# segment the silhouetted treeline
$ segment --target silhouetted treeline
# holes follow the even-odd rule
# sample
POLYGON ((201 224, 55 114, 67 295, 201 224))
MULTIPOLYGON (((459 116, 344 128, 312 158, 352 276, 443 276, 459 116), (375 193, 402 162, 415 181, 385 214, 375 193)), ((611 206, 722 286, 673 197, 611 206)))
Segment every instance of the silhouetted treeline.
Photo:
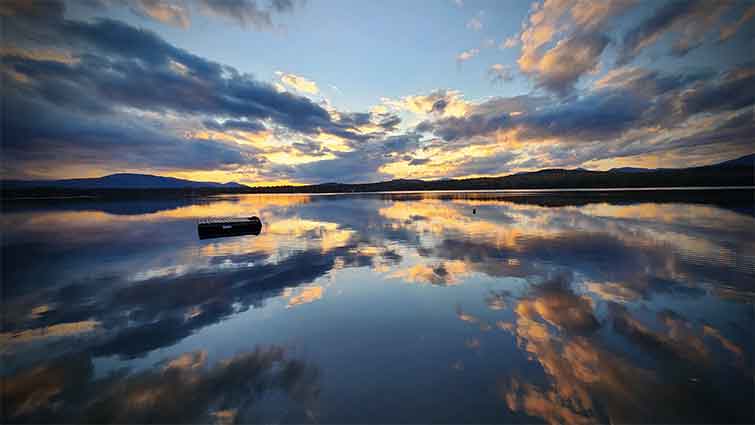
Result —
POLYGON ((34 188, 2 188, 2 198, 7 199, 40 198, 77 198, 118 199, 122 198, 137 199, 166 199, 189 198, 199 198, 214 195, 243 193, 237 188, 203 188, 161 189, 156 188, 144 189, 89 189, 46 187, 38 187, 34 188))
POLYGON ((354 192, 406 191, 455 190, 538 189, 667 187, 732 186, 748 186, 755 185, 755 179, 752 167, 745 166, 729 167, 720 167, 713 166, 676 170, 661 170, 636 173, 630 172, 607 171, 567 170, 557 169, 518 174, 500 177, 429 181, 417 180, 393 180, 384 182, 361 184, 348 184, 332 183, 304 186, 257 187, 239 190, 245 193, 331 193, 354 192))
POLYGON ((44 197, 64 197, 87 196, 102 198, 136 197, 141 198, 194 197, 222 194, 257 193, 340 193, 396 191, 476 190, 531 189, 608 188, 677 187, 723 186, 755 186, 755 176, 752 165, 744 164, 722 166, 718 165, 683 169, 646 170, 641 172, 572 170, 554 169, 496 177, 426 181, 420 180, 394 180, 376 183, 356 184, 330 183, 302 186, 203 188, 169 189, 85 189, 46 187, 28 188, 3 188, 3 198, 44 197))

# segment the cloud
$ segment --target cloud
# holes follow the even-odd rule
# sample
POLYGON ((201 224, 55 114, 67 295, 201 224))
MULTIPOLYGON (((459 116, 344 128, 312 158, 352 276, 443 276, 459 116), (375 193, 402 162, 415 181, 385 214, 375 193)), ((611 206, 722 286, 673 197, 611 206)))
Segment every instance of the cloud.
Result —
POLYGON ((212 141, 185 138, 179 135, 160 131, 148 121, 123 117, 93 115, 85 111, 77 111, 63 105, 49 105, 10 95, 7 101, 15 107, 13 111, 4 111, 5 128, 4 153, 7 160, 5 172, 23 174, 29 169, 42 168, 56 163, 57 167, 70 166, 114 167, 124 169, 143 168, 164 169, 194 169, 205 170, 224 169, 247 165, 259 165, 261 159, 256 157, 254 150, 212 141))
POLYGON ((671 32, 677 32, 681 34, 676 40, 672 48, 672 53, 681 56, 702 43, 702 38, 717 22, 722 12, 731 5, 726 2, 709 2, 701 0, 691 0, 693 1, 671 2, 665 3, 656 9, 652 15, 629 30, 624 36, 618 54, 617 63, 621 65, 629 63, 644 49, 654 44, 665 34, 671 32))
POLYGON ((383 103, 394 110, 403 111, 408 111, 421 116, 429 114, 436 114, 440 116, 464 116, 468 111, 470 104, 464 100, 461 92, 452 90, 437 90, 425 95, 406 96, 398 100, 384 99, 383 103))
POLYGON ((61 2, 52 0, 48 1, 32 2, 21 0, 8 0, 0 3, 0 16, 10 16, 22 18, 46 20, 47 19, 58 19, 62 18, 66 6, 61 2))
MULTIPOLYGON (((191 16, 193 12, 234 22, 244 28, 252 27, 257 30, 271 30, 277 27, 273 21, 274 14, 293 12, 297 3, 293 0, 270 0, 266 6, 260 6, 256 0, 198 0, 194 2, 182 0, 89 0, 80 2, 80 6, 86 7, 97 10, 118 7, 126 8, 136 15, 162 23, 186 29, 191 26, 191 16)), ((45 5, 32 7, 7 4, 5 9, 16 9, 27 16, 33 13, 39 16, 44 13, 58 13, 54 11, 65 8, 64 3, 57 0, 49 0, 35 3, 45 3, 45 5)), ((24 3, 14 0, 10 3, 24 3)), ((62 13, 57 16, 62 18, 62 13)))
MULTIPOLYGON (((178 50, 167 50, 163 56, 158 54, 161 44, 145 43, 144 35, 124 27, 109 27, 109 22, 103 21, 94 28, 80 28, 84 30, 105 34, 121 31, 120 40, 134 36, 133 52, 124 46, 124 54, 129 56, 120 58, 88 56, 76 64, 53 63, 5 56, 6 64, 16 72, 42 84, 35 85, 19 84, 14 87, 15 91, 46 100, 51 103, 102 114, 122 106, 157 112, 172 111, 185 114, 223 115, 251 119, 267 119, 294 130, 312 134, 327 126, 346 135, 346 128, 334 124, 327 111, 309 100, 275 90, 272 86, 241 75, 232 70, 178 50), (173 72, 168 65, 173 61, 180 63, 189 70, 187 75, 173 72), (150 65, 144 66, 131 58, 140 57, 150 65), (130 78, 131 75, 140 75, 139 79, 130 78), (144 55, 139 49, 145 49, 144 55)), ((106 49, 118 47, 106 45, 106 49)))
POLYGON ((502 49, 513 48, 519 45, 520 41, 518 37, 516 36, 512 36, 507 38, 501 43, 500 48, 502 49))
POLYGON ((458 65, 473 58, 478 55, 480 51, 479 48, 473 48, 468 50, 464 51, 457 55, 456 60, 458 65))
POLYGON ((498 114, 474 114, 464 117, 451 117, 433 122, 426 121, 417 127, 424 131, 431 131, 445 140, 449 141, 471 137, 476 135, 485 134, 501 129, 509 125, 508 121, 509 117, 506 113, 498 114))
POLYGON ((533 77, 538 85, 562 96, 568 95, 583 75, 596 70, 600 57, 609 43, 609 39, 604 31, 611 19, 625 10, 632 3, 621 0, 597 3, 580 0, 572 1, 548 1, 542 4, 536 2, 519 36, 522 46, 520 56, 517 61, 521 71, 533 77))
POLYGON ((715 77, 715 73, 708 71, 689 72, 684 74, 663 73, 659 71, 636 67, 623 67, 616 68, 608 72, 593 84, 596 89, 606 89, 625 90, 641 94, 648 97, 652 97, 664 94, 670 91, 676 90, 693 83, 712 79, 715 77))
POLYGON ((282 167, 277 170, 285 175, 295 178, 299 181, 316 183, 329 182, 358 182, 362 183, 379 181, 391 177, 380 170, 382 166, 393 161, 395 156, 416 149, 419 143, 420 136, 412 134, 405 134, 396 136, 390 136, 380 140, 371 141, 366 145, 362 145, 359 150, 338 153, 335 158, 305 164, 295 167, 282 167))
POLYGON ((743 25, 751 20, 755 15, 755 4, 753 4, 744 11, 737 21, 721 28, 720 33, 720 41, 725 41, 732 37, 743 25))
MULTIPOLYGON (((676 73, 630 66, 604 70, 613 45, 621 50, 629 36, 612 45, 609 29, 632 2, 588 2, 574 0, 534 5, 519 35, 505 40, 506 49, 522 45, 515 70, 503 62, 491 65, 484 76, 495 84, 510 81, 519 72, 534 83, 535 92, 524 96, 469 101, 458 91, 445 89, 390 99, 385 98, 369 112, 342 111, 322 99, 314 101, 301 94, 320 94, 317 83, 299 75, 280 72, 274 82, 261 81, 233 67, 209 60, 173 45, 151 31, 110 19, 65 20, 63 3, 2 2, 0 12, 6 17, 8 45, 0 50, 7 105, 3 112, 5 127, 3 175, 8 176, 69 172, 84 169, 89 162, 97 170, 144 170, 245 172, 259 180, 336 181, 369 181, 398 176, 444 177, 501 173, 544 166, 581 166, 583 162, 606 164, 613 159, 649 158, 651 154, 677 159, 688 154, 698 159, 715 146, 723 153, 743 151, 752 126, 743 121, 743 109, 753 106, 751 63, 718 74, 706 68, 688 68, 676 73), (55 151, 60 167, 52 167, 55 151)), ((680 54, 697 44, 699 12, 686 12, 664 5, 648 11, 654 16, 667 7, 675 11, 656 32, 679 34, 676 51, 680 54), (685 19, 694 22, 686 33, 685 19)), ((275 13, 292 11, 294 2, 247 2, 213 3, 225 11, 253 4, 256 11, 275 13)), ((643 44, 656 37, 649 24, 636 31, 647 18, 620 23, 643 44)), ((128 5, 158 9, 183 3, 147 1, 128 5)), ((479 55, 482 46, 458 54, 459 65, 479 55)), ((747 6, 738 6, 743 12, 729 23, 748 22, 747 6)), ((181 25, 183 15, 165 15, 165 20, 181 25)), ((695 3, 691 8, 711 11, 710 7, 695 3)))
POLYGON ((600 56, 610 41, 605 35, 597 33, 577 35, 571 38, 560 40, 554 47, 532 61, 527 58, 520 58, 519 65, 524 72, 534 75, 537 84, 559 95, 564 96, 570 93, 581 76, 596 69, 600 56))
POLYGON ((235 22, 244 28, 253 27, 258 30, 268 30, 274 28, 272 16, 272 12, 289 12, 293 10, 294 6, 294 2, 290 0, 275 0, 271 2, 270 8, 260 8, 255 0, 199 0, 199 11, 212 16, 217 16, 235 22))
POLYGON ((272 9, 278 12, 291 12, 294 8, 294 0, 271 0, 271 5, 272 9))
POLYGON ((466 24, 466 28, 475 31, 479 31, 483 28, 483 24, 479 18, 478 17, 474 17, 470 19, 469 19, 466 24))
MULTIPOLYGON (((65 40, 65 44, 44 44, 45 49, 64 49, 62 54, 39 53, 38 48, 2 50, 3 72, 12 76, 5 85, 9 108, 4 109, 4 120, 7 131, 4 142, 8 149, 12 171, 7 166, 3 173, 22 171, 24 161, 40 162, 57 145, 72 162, 80 163, 100 146, 100 152, 94 155, 103 165, 109 155, 114 166, 131 168, 138 167, 220 169, 264 162, 257 151, 230 141, 187 140, 182 133, 193 133, 202 121, 216 131, 232 130, 259 131, 266 129, 314 136, 326 133, 348 140, 363 141, 394 129, 401 119, 391 115, 375 116, 368 126, 334 118, 339 116, 306 98, 278 90, 274 86, 240 73, 236 69, 213 62, 171 45, 152 32, 108 19, 89 21, 60 20, 55 14, 25 11, 33 16, 45 16, 45 24, 33 23, 18 27, 27 31, 14 32, 14 37, 24 37, 31 33, 39 33, 52 40, 65 40), (44 125, 29 120, 34 116, 43 117, 44 125), (131 154, 114 154, 131 150, 131 154)), ((313 89, 305 80, 295 76, 283 80, 302 89, 313 89)))
POLYGON ((576 101, 548 108, 515 119, 523 126, 522 136, 530 139, 553 138, 587 141, 612 139, 617 137, 640 122, 649 104, 646 99, 631 95, 629 92, 617 91, 616 92, 598 93, 586 96, 576 101))
POLYGON ((206 120, 202 122, 206 128, 217 131, 239 130, 249 132, 258 132, 268 130, 263 124, 258 121, 231 120, 227 120, 220 122, 213 120, 206 120))
POLYGON ((488 134, 494 131, 513 126, 513 120, 523 112, 529 113, 536 108, 546 105, 547 99, 525 95, 511 98, 494 98, 478 104, 469 104, 462 114, 457 114, 453 116, 444 116, 437 119, 424 121, 416 127, 421 131, 432 132, 445 140, 449 141, 469 138, 488 134))
POLYGON ((752 106, 755 102, 755 94, 752 90, 755 85, 755 63, 751 62, 722 73, 718 77, 708 82, 698 81, 687 90, 681 92, 675 97, 673 102, 678 114, 684 116, 705 112, 711 113, 715 112, 736 110, 752 106))
MULTIPOLYGON (((511 98, 495 98, 478 103, 469 103, 464 113, 456 116, 429 116, 417 125, 415 130, 438 137, 449 144, 434 143, 447 157, 452 151, 482 152, 484 156, 495 158, 507 150, 519 153, 513 158, 500 159, 499 173, 510 169, 511 162, 522 168, 542 168, 545 163, 551 166, 581 166, 584 161, 661 153, 674 149, 675 155, 699 155, 712 144, 732 156, 747 154, 746 139, 752 135, 752 123, 745 118, 755 101, 751 88, 755 86, 755 72, 750 64, 717 74, 706 70, 674 74, 640 68, 626 67, 610 71, 594 83, 592 89, 577 97, 558 99, 528 95, 511 98)), ((482 174, 496 172, 486 168, 483 158, 477 158, 478 166, 468 168, 457 161, 459 169, 482 174)), ((415 157, 425 158, 427 153, 415 157)), ((440 166, 438 161, 430 165, 440 166)))
POLYGON ((137 0, 131 7, 137 14, 141 14, 158 21, 167 24, 180 27, 184 29, 190 27, 190 17, 189 12, 185 5, 168 0, 137 0))
POLYGON ((343 91, 335 85, 331 84, 328 86, 331 87, 334 91, 340 95, 343 95, 343 91))
POLYGON ((611 18, 638 3, 638 0, 617 0, 598 2, 586 0, 575 1, 571 8, 570 12, 575 25, 583 30, 589 31, 598 30, 604 27, 611 18))
POLYGON ((319 93, 319 89, 316 83, 304 77, 298 76, 294 74, 279 72, 276 74, 278 74, 282 83, 299 91, 304 92, 310 94, 315 94, 319 93))
POLYGON ((510 67, 502 64, 494 64, 489 68, 488 73, 489 78, 493 84, 498 84, 513 81, 514 77, 510 67))

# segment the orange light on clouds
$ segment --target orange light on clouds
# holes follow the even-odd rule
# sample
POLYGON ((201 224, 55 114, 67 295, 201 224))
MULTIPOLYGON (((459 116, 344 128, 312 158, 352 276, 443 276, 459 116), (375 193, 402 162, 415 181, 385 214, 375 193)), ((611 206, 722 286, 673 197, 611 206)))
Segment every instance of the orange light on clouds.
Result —
POLYGON ((191 132, 186 135, 197 139, 221 141, 240 144, 243 145, 248 145, 260 148, 272 148, 276 146, 269 141, 272 132, 268 131, 253 132, 237 130, 224 132, 209 130, 201 130, 203 131, 191 132))

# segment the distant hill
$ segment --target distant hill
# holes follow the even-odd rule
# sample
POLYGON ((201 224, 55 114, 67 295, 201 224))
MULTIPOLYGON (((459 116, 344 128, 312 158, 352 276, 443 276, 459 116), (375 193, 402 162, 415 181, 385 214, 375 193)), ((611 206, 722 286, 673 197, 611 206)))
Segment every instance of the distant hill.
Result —
MULTIPOLYGON (((744 166, 755 167, 755 154, 751 154, 739 158, 701 167, 693 167, 693 168, 716 167, 739 167, 744 166)), ((659 171, 669 171, 678 170, 680 169, 658 168, 651 169, 647 168, 627 167, 623 167, 619 168, 614 168, 608 171, 615 172, 638 173, 643 173, 659 171)))
POLYGON ((623 167, 619 168, 614 168, 608 171, 613 172, 634 173, 643 173, 655 171, 657 171, 660 169, 649 169, 645 168, 629 167, 623 167))
POLYGON ((755 167, 755 154, 750 154, 752 155, 747 155, 739 158, 727 161, 722 162, 714 165, 714 166, 719 167, 738 167, 742 166, 749 167, 755 167))
POLYGON ((305 186, 253 187, 248 190, 255 193, 310 193, 408 191, 449 190, 541 189, 592 188, 623 188, 705 186, 755 186, 755 153, 736 159, 706 166, 676 169, 649 169, 630 167, 614 169, 607 171, 593 171, 582 169, 546 169, 533 172, 523 172, 501 177, 489 177, 462 179, 445 179, 430 181, 401 179, 374 183, 354 184, 345 184, 333 183, 305 186))
POLYGON ((199 182, 176 178, 142 174, 119 173, 96 178, 88 178, 57 180, 48 180, 28 181, 12 180, 2 181, 3 189, 23 189, 46 188, 73 189, 83 190, 94 189, 199 189, 204 188, 227 189, 237 189, 248 188, 247 186, 234 182, 225 183, 207 182, 199 182))
POLYGON ((43 181, 2 181, 2 196, 6 198, 23 197, 93 195, 107 197, 132 196, 163 196, 168 190, 180 195, 202 195, 216 193, 334 193, 400 191, 518 189, 619 188, 721 186, 755 186, 755 153, 736 159, 706 166, 676 169, 649 169, 630 167, 619 168, 606 171, 593 171, 582 169, 548 169, 532 172, 523 172, 501 177, 489 177, 462 179, 445 179, 429 181, 413 179, 401 179, 372 183, 350 184, 332 182, 305 186, 251 187, 236 183, 197 182, 167 177, 136 174, 115 174, 98 178, 43 181))

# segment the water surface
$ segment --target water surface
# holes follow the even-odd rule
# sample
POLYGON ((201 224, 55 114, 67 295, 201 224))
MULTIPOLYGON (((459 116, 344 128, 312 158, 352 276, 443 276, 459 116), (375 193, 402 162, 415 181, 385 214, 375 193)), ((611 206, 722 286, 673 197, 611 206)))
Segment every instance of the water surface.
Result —
POLYGON ((755 228, 750 191, 730 195, 673 192, 663 194, 429 193, 320 196, 297 195, 243 196, 174 200, 80 200, 5 202, 2 218, 3 327, 1 336, 4 422, 86 422, 491 423, 752 422, 755 267, 755 228), (264 223, 261 235, 198 240, 195 221, 206 216, 259 216, 264 223))

